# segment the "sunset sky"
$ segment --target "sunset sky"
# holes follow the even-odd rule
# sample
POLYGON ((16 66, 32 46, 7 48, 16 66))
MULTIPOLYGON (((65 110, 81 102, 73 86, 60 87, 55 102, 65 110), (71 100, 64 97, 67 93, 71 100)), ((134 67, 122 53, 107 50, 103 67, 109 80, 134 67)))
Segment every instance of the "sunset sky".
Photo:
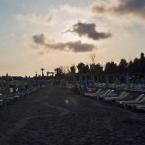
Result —
POLYGON ((132 59, 140 54, 140 52, 145 52, 145 0, 0 0, 0 76, 8 73, 12 75, 34 75, 37 71, 39 74, 41 66, 50 71, 61 65, 68 66, 79 63, 78 62, 90 63, 90 54, 96 53, 96 63, 100 62, 103 66, 108 61, 112 61, 118 62, 121 58, 125 58, 128 60, 132 59))

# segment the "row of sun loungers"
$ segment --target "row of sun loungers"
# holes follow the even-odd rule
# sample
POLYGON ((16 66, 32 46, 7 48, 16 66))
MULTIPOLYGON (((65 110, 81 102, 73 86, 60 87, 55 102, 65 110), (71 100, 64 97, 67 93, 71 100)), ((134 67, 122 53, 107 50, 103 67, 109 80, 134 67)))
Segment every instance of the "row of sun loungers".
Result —
POLYGON ((9 87, 8 91, 9 90, 7 93, 2 93, 1 91, 0 96, 0 107, 6 106, 15 102, 28 95, 42 87, 44 87, 44 85, 34 84, 35 85, 31 84, 31 86, 23 86, 23 89, 18 88, 20 87, 14 88, 9 87))
POLYGON ((16 101, 20 99, 28 94, 29 94, 27 90, 26 92, 14 94, 6 94, 8 95, 2 94, 0 96, 0 105, 1 107, 7 105, 11 104, 16 101))
POLYGON ((122 107, 135 110, 140 111, 145 111, 145 93, 144 95, 141 91, 140 93, 138 92, 135 93, 135 92, 128 91, 124 90, 124 91, 112 89, 100 88, 85 88, 83 92, 83 94, 82 91, 84 89, 81 89, 81 94, 82 94, 85 96, 98 100, 102 100, 106 102, 112 102, 118 105, 118 106, 122 106, 122 107))

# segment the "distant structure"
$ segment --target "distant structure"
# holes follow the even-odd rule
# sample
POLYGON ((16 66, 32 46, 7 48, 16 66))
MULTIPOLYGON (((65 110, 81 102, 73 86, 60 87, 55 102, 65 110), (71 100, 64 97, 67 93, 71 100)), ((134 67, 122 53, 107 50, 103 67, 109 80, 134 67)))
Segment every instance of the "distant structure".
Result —
POLYGON ((47 76, 47 77, 55 75, 54 74, 54 72, 50 72, 48 71, 46 72, 47 76))

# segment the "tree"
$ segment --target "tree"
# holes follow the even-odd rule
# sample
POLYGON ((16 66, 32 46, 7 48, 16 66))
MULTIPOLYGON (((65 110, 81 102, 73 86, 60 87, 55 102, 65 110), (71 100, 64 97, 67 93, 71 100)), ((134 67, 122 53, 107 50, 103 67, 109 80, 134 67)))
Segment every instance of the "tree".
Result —
POLYGON ((90 67, 90 71, 95 74, 98 74, 103 72, 103 67, 99 64, 91 64, 90 67))
POLYGON ((42 68, 41 67, 42 77, 44 77, 44 70, 46 69, 42 68))
POLYGON ((88 73, 89 71, 89 66, 84 64, 85 63, 79 63, 77 66, 78 72, 81 73, 88 73))
POLYGON ((57 76, 61 76, 63 73, 63 71, 61 67, 57 67, 59 68, 55 68, 54 72, 55 70, 55 75, 57 76))
POLYGON ((135 58, 133 64, 133 73, 137 74, 138 73, 140 72, 140 68, 139 59, 137 58, 135 58))
POLYGON ((128 71, 131 75, 132 74, 134 70, 134 66, 133 61, 130 61, 128 64, 128 71))
POLYGON ((121 60, 118 66, 118 72, 121 73, 126 73, 127 72, 128 64, 126 60, 125 59, 121 59, 121 60))
POLYGON ((113 62, 107 62, 105 66, 105 73, 111 74, 116 73, 117 73, 117 68, 118 70, 117 64, 113 62))
POLYGON ((96 64, 94 69, 95 73, 102 73, 103 72, 103 68, 100 64, 96 64))
POLYGON ((141 52, 140 57, 141 60, 144 60, 145 59, 144 54, 145 53, 141 52))
POLYGON ((70 70, 71 74, 75 74, 76 73, 76 69, 75 65, 72 65, 70 68, 70 70))
POLYGON ((47 77, 49 77, 50 72, 48 70, 46 73, 47 77))
POLYGON ((139 65, 140 69, 140 73, 145 73, 145 60, 144 53, 141 53, 140 56, 139 65))
POLYGON ((140 58, 135 58, 134 60, 129 62, 128 67, 129 73, 132 74, 137 75, 138 74, 145 73, 145 60, 144 53, 141 53, 140 56, 140 58))

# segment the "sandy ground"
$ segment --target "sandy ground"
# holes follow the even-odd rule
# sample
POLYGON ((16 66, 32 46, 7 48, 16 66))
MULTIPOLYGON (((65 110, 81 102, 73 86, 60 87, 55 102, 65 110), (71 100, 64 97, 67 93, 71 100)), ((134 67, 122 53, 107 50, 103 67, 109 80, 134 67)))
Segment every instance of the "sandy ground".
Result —
POLYGON ((132 112, 123 109, 110 104, 107 104, 86 98, 78 95, 74 95, 70 90, 64 89, 57 87, 48 87, 40 90, 27 97, 22 99, 14 104, 8 106, 4 108, 0 108, 0 145, 145 145, 145 114, 132 112))

